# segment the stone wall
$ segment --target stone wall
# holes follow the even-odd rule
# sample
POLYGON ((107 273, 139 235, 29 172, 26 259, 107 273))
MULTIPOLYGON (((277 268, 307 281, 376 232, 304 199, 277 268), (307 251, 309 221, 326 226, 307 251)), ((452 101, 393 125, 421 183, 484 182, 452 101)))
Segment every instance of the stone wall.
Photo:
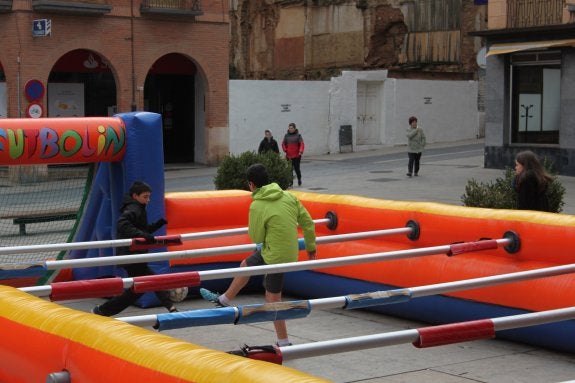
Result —
POLYGON ((476 55, 481 47, 481 39, 467 36, 467 32, 485 29, 487 6, 474 4, 474 0, 436 0, 432 7, 429 0, 400 1, 396 0, 342 0, 336 1, 300 0, 234 0, 231 9, 231 34, 230 49, 231 79, 325 80, 341 74, 341 70, 361 70, 384 69, 412 73, 408 77, 430 78, 429 72, 454 74, 458 78, 476 78, 476 55))

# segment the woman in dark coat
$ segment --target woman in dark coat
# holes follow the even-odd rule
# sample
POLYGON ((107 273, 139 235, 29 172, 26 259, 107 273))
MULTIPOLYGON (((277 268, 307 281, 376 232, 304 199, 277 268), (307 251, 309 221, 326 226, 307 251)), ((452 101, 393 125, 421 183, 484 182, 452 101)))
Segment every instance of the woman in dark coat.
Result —
POLYGON ((517 154, 515 161, 515 169, 514 188, 517 194, 517 209, 524 210, 528 210, 549 211, 549 204, 547 196, 547 190, 553 179, 547 172, 535 154, 531 151, 523 151, 517 154))

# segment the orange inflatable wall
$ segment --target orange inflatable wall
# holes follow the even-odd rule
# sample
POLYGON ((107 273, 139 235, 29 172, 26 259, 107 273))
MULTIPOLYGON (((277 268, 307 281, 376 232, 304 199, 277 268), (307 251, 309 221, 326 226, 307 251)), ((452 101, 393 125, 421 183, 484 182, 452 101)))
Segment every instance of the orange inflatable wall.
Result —
POLYGON ((147 330, 113 319, 76 311, 32 296, 10 287, 0 286, 0 325, 2 329, 0 340, 0 381, 12 383, 29 382, 44 382, 50 373, 65 371, 70 373, 73 382, 98 383, 152 382, 156 383, 215 382, 227 382, 234 383, 255 382, 268 383, 273 375, 274 381, 292 383, 317 383, 326 381, 288 368, 208 349, 147 330))
MULTIPOLYGON (((403 235, 318 245, 318 258, 325 258, 447 245, 458 242, 476 241, 484 238, 501 239, 508 230, 520 237, 521 246, 518 252, 510 254, 503 248, 466 253, 457 256, 437 255, 317 270, 324 273, 401 287, 412 287, 514 272, 571 263, 573 257, 567 249, 568 239, 575 237, 575 217, 550 213, 471 208, 431 203, 388 201, 354 196, 326 195, 294 191, 308 209, 314 219, 323 218, 327 211, 335 211, 338 217, 338 228, 332 232, 323 225, 315 225, 318 236, 404 227, 409 220, 417 221, 421 231, 419 239, 413 242, 403 235)), ((169 225, 168 230, 171 234, 246 226, 248 210, 251 199, 250 193, 240 191, 224 192, 173 193, 167 195, 166 202, 169 225), (186 216, 186 221, 171 217, 186 216)), ((526 310, 537 311, 564 307, 575 304, 575 275, 559 276, 453 293, 447 295, 526 310), (537 297, 530 294, 536 288, 538 292, 537 297)), ((193 241, 184 245, 189 248, 198 248, 250 243, 246 235, 193 241)), ((180 259, 177 263, 202 263, 241 260, 246 253, 190 260, 180 259)), ((305 255, 302 251, 299 255, 304 259, 305 255)))

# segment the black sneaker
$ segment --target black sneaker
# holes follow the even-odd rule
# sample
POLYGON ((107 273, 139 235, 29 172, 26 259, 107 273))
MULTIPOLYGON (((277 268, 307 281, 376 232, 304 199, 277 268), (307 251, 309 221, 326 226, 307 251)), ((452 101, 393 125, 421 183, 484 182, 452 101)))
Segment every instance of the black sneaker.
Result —
POLYGON ((103 316, 108 316, 106 315, 100 310, 99 306, 95 306, 91 311, 92 314, 103 316))
POLYGON ((406 173, 407 176, 410 177, 413 175, 410 173, 406 173))

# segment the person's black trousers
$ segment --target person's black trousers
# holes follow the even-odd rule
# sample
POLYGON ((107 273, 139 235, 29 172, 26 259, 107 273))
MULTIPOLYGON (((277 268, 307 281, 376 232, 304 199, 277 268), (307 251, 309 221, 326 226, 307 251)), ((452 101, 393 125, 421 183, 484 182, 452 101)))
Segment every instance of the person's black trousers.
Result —
MULTIPOLYGON (((124 293, 109 300, 98 307, 99 311, 106 316, 111 316, 117 314, 136 302, 143 294, 133 292, 132 289, 125 289, 124 293)), ((122 266, 131 278, 139 276, 154 275, 146 263, 137 263, 122 266)), ((173 304, 169 298, 169 294, 168 291, 156 291, 155 293, 163 306, 169 309, 173 304)))
POLYGON ((409 152, 408 155, 409 159, 408 164, 408 173, 411 174, 418 174, 420 167, 420 159, 422 154, 420 151, 419 153, 409 152))

